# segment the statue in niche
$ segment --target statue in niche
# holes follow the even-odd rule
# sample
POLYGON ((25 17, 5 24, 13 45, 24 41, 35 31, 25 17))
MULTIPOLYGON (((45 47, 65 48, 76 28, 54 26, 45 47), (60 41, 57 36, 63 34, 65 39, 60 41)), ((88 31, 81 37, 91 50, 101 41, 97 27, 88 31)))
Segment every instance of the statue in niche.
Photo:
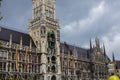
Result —
POLYGON ((49 32, 47 37, 48 41, 48 47, 51 51, 51 53, 53 53, 55 48, 55 36, 54 31, 50 31, 52 32, 49 32))

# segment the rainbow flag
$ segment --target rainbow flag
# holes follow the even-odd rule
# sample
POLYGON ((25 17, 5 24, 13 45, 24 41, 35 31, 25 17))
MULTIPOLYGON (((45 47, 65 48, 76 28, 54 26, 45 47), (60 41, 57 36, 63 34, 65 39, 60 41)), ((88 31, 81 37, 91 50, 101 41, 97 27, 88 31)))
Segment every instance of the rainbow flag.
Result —
POLYGON ((16 70, 18 70, 18 44, 16 47, 16 70))

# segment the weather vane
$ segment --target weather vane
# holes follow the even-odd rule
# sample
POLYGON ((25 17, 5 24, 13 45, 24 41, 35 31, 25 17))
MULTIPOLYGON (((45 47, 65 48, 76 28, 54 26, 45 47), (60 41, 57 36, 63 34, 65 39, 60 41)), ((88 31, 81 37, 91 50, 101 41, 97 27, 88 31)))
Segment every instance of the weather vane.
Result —
MULTIPOLYGON (((1 15, 1 11, 0 14, 0 21, 3 17, 1 15)), ((1 10, 1 6, 2 0, 0 0, 0 8, 1 10)))

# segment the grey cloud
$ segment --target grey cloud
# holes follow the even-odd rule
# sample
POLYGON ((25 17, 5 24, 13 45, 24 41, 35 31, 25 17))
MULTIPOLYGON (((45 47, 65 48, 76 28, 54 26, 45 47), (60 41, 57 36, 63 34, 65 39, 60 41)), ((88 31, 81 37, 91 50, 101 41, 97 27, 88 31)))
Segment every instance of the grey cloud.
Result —
MULTIPOLYGON (((71 44, 77 43, 77 46, 84 46, 89 45, 89 40, 90 38, 94 39, 96 37, 100 38, 103 44, 104 41, 106 45, 110 44, 115 47, 118 48, 120 44, 118 42, 118 45, 116 44, 119 39, 118 40, 113 37, 117 34, 119 38, 120 28, 119 29, 120 24, 120 9, 119 11, 120 4, 120 0, 56 0, 57 6, 56 4, 57 18, 60 19, 61 31, 61 41, 66 41, 71 44), (103 15, 99 17, 99 19, 95 21, 90 25, 89 26, 90 28, 86 27, 82 29, 84 29, 83 31, 80 27, 79 31, 76 29, 70 33, 69 31, 66 35, 62 30, 64 27, 65 26, 70 24, 74 22, 78 22, 87 18, 89 15, 91 9, 97 6, 102 2, 100 1, 105 1, 105 11, 103 15), (70 35, 67 35, 68 34, 70 35)), ((3 0, 2 9, 2 14, 4 18, 3 19, 0 23, 1 24, 8 26, 17 28, 23 30, 27 31, 28 25, 28 19, 31 19, 32 15, 32 1, 30 0, 3 0)), ((115 53, 119 53, 120 51, 119 49, 114 49, 112 46, 113 50, 115 50, 115 53)), ((107 49, 108 55, 111 56, 109 49, 107 49)), ((73 29, 79 26, 77 24, 73 29)), ((116 56, 120 54, 115 54, 116 56)), ((107 48, 110 48, 108 45, 107 48)))

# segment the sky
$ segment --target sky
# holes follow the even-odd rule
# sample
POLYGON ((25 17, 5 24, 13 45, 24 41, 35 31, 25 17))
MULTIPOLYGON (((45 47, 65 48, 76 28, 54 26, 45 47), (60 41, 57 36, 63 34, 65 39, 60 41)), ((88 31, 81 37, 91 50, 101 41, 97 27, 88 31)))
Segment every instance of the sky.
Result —
MULTIPOLYGON (((112 54, 113 52, 117 60, 120 60, 120 8, 120 0, 56 0, 56 7, 57 19, 59 19, 61 30, 60 29, 61 42, 67 41, 66 42, 73 45, 74 43, 77 46, 85 48, 89 48, 89 42, 91 38, 92 40, 93 46, 94 44, 94 40, 96 37, 100 39, 101 45, 101 47, 105 44, 107 55, 111 58, 112 58, 112 54)), ((31 18, 32 20, 32 0, 3 0, 2 4, 2 8, 0 10, 3 17, 3 18, 0 22, 0 24, 13 29, 24 32, 28 33, 28 22, 31 18)))

